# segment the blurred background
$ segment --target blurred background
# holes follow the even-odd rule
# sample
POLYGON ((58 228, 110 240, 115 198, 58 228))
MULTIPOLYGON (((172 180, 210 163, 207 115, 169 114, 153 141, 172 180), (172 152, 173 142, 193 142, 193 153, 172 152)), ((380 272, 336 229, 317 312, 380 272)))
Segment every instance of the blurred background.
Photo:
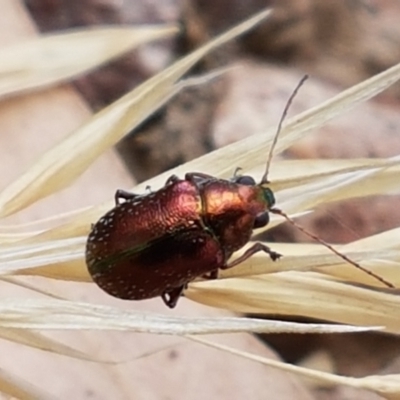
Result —
MULTIPOLYGON (((190 73, 197 74, 228 65, 237 66, 218 79, 203 86, 186 89, 121 142, 116 149, 133 181, 142 181, 168 169, 266 128, 277 125, 287 99, 302 76, 309 73, 310 78, 300 91, 289 111, 291 116, 318 104, 350 86, 384 70, 400 61, 400 2, 393 0, 229 0, 181 0, 25 0, 20 3, 40 33, 51 32, 77 27, 111 24, 141 24, 178 23, 182 28, 181 34, 172 39, 143 47, 94 72, 75 80, 72 85, 93 112, 109 104, 175 60, 193 50, 212 37, 264 8, 271 6, 275 8, 273 16, 249 34, 207 57, 190 73)), ((372 101, 333 122, 287 151, 281 156, 291 158, 349 158, 388 157, 400 154, 400 86, 396 85, 372 101)), ((400 372, 399 343, 398 338, 377 334, 339 336, 285 335, 271 335, 261 338, 287 361, 346 375, 361 376, 372 374, 400 372)), ((311 217, 303 218, 301 223, 325 240, 335 243, 344 243, 374 234, 400 225, 400 210, 396 205, 400 199, 392 195, 343 202, 318 209, 311 217)), ((286 376, 279 378, 288 391, 284 393, 261 386, 251 398, 344 400, 349 399, 378 399, 376 395, 341 387, 321 387, 299 381, 287 383, 286 376)), ((175 396, 187 382, 176 378, 166 380, 165 396, 151 386, 150 378, 136 394, 134 387, 112 398, 187 398, 204 398, 198 390, 186 390, 175 396)), ((262 238, 269 241, 305 241, 310 240, 284 223, 262 238)), ((220 371, 221 388, 207 394, 222 399, 240 398, 246 394, 223 391, 224 373, 220 371)), ((106 399, 111 396, 92 389, 79 392, 76 398, 106 399)), ((196 359, 189 355, 183 359, 171 351, 167 362, 189 363, 196 359)), ((258 386, 257 380, 244 379, 238 384, 258 386)), ((261 370, 256 375, 260 379, 271 370, 261 370)), ((69 398, 66 391, 59 390, 60 398, 69 398)), ((199 380, 204 379, 202 373, 192 375, 199 380)))

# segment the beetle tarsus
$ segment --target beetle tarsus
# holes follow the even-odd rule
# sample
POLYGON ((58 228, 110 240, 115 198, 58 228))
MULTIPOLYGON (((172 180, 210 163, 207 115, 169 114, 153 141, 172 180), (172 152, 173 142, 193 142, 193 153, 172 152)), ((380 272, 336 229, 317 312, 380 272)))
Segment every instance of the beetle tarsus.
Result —
POLYGON ((202 275, 202 278, 209 280, 217 279, 218 277, 218 269, 212 271, 207 274, 202 275))
POLYGON ((120 200, 122 199, 125 200, 129 200, 134 199, 138 197, 140 197, 140 195, 136 194, 120 189, 118 189, 115 194, 115 201, 116 205, 117 205, 121 204, 120 200))
POLYGON ((182 295, 184 290, 186 287, 186 285, 182 285, 182 286, 168 290, 164 291, 161 296, 165 304, 170 308, 174 308, 176 305, 179 299, 182 295))
POLYGON ((262 251, 268 254, 273 261, 275 261, 281 257, 282 255, 272 250, 267 246, 259 242, 258 242, 248 249, 238 258, 232 262, 220 268, 223 269, 227 269, 235 266, 243 262, 252 256, 256 253, 262 251))
POLYGON ((281 256, 282 258, 282 254, 276 252, 271 250, 272 251, 268 252, 270 256, 270 258, 274 261, 278 260, 281 256))
POLYGON ((180 178, 176 175, 172 175, 167 179, 166 184, 167 185, 177 182, 179 179, 180 178))
POLYGON ((210 175, 202 173, 195 172, 193 173, 186 173, 185 176, 185 180, 192 182, 197 185, 203 183, 204 181, 215 180, 216 178, 210 175))

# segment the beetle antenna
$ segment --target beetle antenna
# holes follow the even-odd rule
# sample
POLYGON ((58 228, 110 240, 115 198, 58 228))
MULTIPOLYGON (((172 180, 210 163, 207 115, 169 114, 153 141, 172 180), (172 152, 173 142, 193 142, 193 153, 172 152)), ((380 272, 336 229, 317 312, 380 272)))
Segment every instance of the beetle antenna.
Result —
POLYGON ((396 288, 393 284, 385 280, 385 279, 371 271, 363 267, 358 263, 352 260, 337 250, 331 245, 311 232, 310 232, 300 225, 298 224, 284 212, 281 209, 273 208, 269 210, 270 212, 281 216, 294 226, 299 230, 311 238, 315 240, 321 244, 326 247, 335 254, 347 262, 379 281, 386 286, 390 288, 396 288))
POLYGON ((286 117, 293 100, 297 94, 300 88, 308 78, 308 75, 304 75, 299 82, 292 93, 287 102, 284 109, 279 122, 276 134, 275 134, 269 153, 267 161, 266 166, 265 172, 261 180, 261 185, 262 183, 266 184, 270 183, 268 179, 269 170, 271 163, 273 155, 274 150, 276 146, 278 138, 282 128, 282 125, 286 117))

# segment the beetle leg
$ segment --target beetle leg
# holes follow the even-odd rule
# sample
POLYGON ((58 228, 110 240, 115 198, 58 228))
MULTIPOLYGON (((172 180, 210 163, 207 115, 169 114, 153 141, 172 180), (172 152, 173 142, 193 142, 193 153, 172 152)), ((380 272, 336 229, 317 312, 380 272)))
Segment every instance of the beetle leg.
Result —
POLYGON ((210 280, 217 279, 218 277, 218 269, 212 271, 207 274, 202 275, 202 278, 210 280))
POLYGON ((115 201, 116 205, 120 204, 120 199, 129 200, 142 196, 137 194, 136 194, 120 189, 118 189, 115 194, 115 201))
POLYGON ((200 183, 206 180, 213 180, 217 179, 213 176, 207 174, 196 172, 192 173, 186 173, 185 175, 185 179, 196 184, 196 183, 200 183))
POLYGON ((187 285, 183 285, 169 290, 164 291, 161 296, 163 301, 168 307, 173 308, 175 307, 180 297, 182 296, 183 292, 187 285))
POLYGON ((177 175, 171 175, 167 180, 165 184, 166 185, 176 182, 180 179, 179 178, 177 175))
POLYGON ((262 251, 270 255, 271 259, 274 261, 280 258, 281 256, 282 255, 272 250, 267 246, 259 242, 258 242, 253 245, 253 246, 246 250, 244 254, 243 254, 238 258, 230 263, 221 267, 221 269, 227 269, 235 266, 243 262, 249 258, 256 253, 262 251))
POLYGON ((239 172, 243 170, 241 167, 236 167, 233 175, 232 180, 234 180, 234 179, 239 177, 243 174, 239 174, 239 172))

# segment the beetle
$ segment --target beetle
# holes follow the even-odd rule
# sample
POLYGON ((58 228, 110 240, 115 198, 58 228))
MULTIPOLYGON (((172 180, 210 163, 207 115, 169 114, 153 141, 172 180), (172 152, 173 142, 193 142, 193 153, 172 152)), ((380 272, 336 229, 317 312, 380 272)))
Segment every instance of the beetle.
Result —
POLYGON ((236 170, 231 180, 226 180, 202 173, 187 173, 183 180, 172 174, 161 189, 152 193, 141 195, 119 190, 115 194, 115 207, 104 215, 92 228, 87 240, 85 253, 88 270, 94 282, 107 293, 120 299, 139 300, 161 296, 165 304, 171 308, 175 307, 188 283, 199 277, 217 279, 219 269, 227 269, 239 264, 257 252, 264 251, 275 261, 281 256, 264 244, 257 242, 235 261, 228 262, 233 253, 243 247, 249 241, 254 229, 266 226, 269 221, 269 212, 275 203, 275 197, 268 185, 267 175, 273 152, 282 123, 291 101, 306 78, 303 78, 289 99, 282 116, 267 161, 266 171, 260 183, 256 184, 254 177, 238 175, 236 170))
POLYGON ((233 179, 227 180, 197 172, 187 173, 183 180, 174 175, 168 178, 165 185, 157 191, 141 195, 119 190, 115 193, 115 207, 104 215, 92 228, 86 243, 86 263, 91 277, 98 286, 111 295, 122 299, 139 300, 161 296, 166 305, 173 309, 189 282, 199 277, 217 279, 218 271, 236 266, 260 251, 267 253, 273 261, 282 256, 262 243, 256 242, 239 257, 233 261, 229 261, 233 253, 248 243, 254 230, 268 225, 270 212, 280 215, 306 234, 322 244, 347 262, 362 270, 389 287, 394 287, 391 283, 351 260, 332 246, 300 226, 282 211, 274 207, 276 198, 268 185, 268 172, 279 133, 292 100, 307 77, 306 75, 298 84, 288 101, 280 120, 269 154, 264 175, 258 184, 252 176, 234 174, 233 179))
POLYGON ((161 296, 166 305, 173 308, 189 282, 200 276, 212 279, 217 278, 219 269, 231 268, 260 251, 268 253, 273 261, 281 256, 262 243, 257 242, 233 262, 229 262, 231 255, 245 245, 250 239, 253 229, 266 226, 269 221, 269 211, 275 203, 274 193, 264 183, 257 184, 251 176, 238 176, 236 172, 232 180, 225 180, 201 173, 187 173, 182 180, 173 174, 167 181, 164 187, 155 192, 143 196, 119 190, 115 194, 116 207, 104 215, 94 226, 87 240, 86 259, 89 271, 94 281, 106 292, 121 299, 138 300, 161 296))

